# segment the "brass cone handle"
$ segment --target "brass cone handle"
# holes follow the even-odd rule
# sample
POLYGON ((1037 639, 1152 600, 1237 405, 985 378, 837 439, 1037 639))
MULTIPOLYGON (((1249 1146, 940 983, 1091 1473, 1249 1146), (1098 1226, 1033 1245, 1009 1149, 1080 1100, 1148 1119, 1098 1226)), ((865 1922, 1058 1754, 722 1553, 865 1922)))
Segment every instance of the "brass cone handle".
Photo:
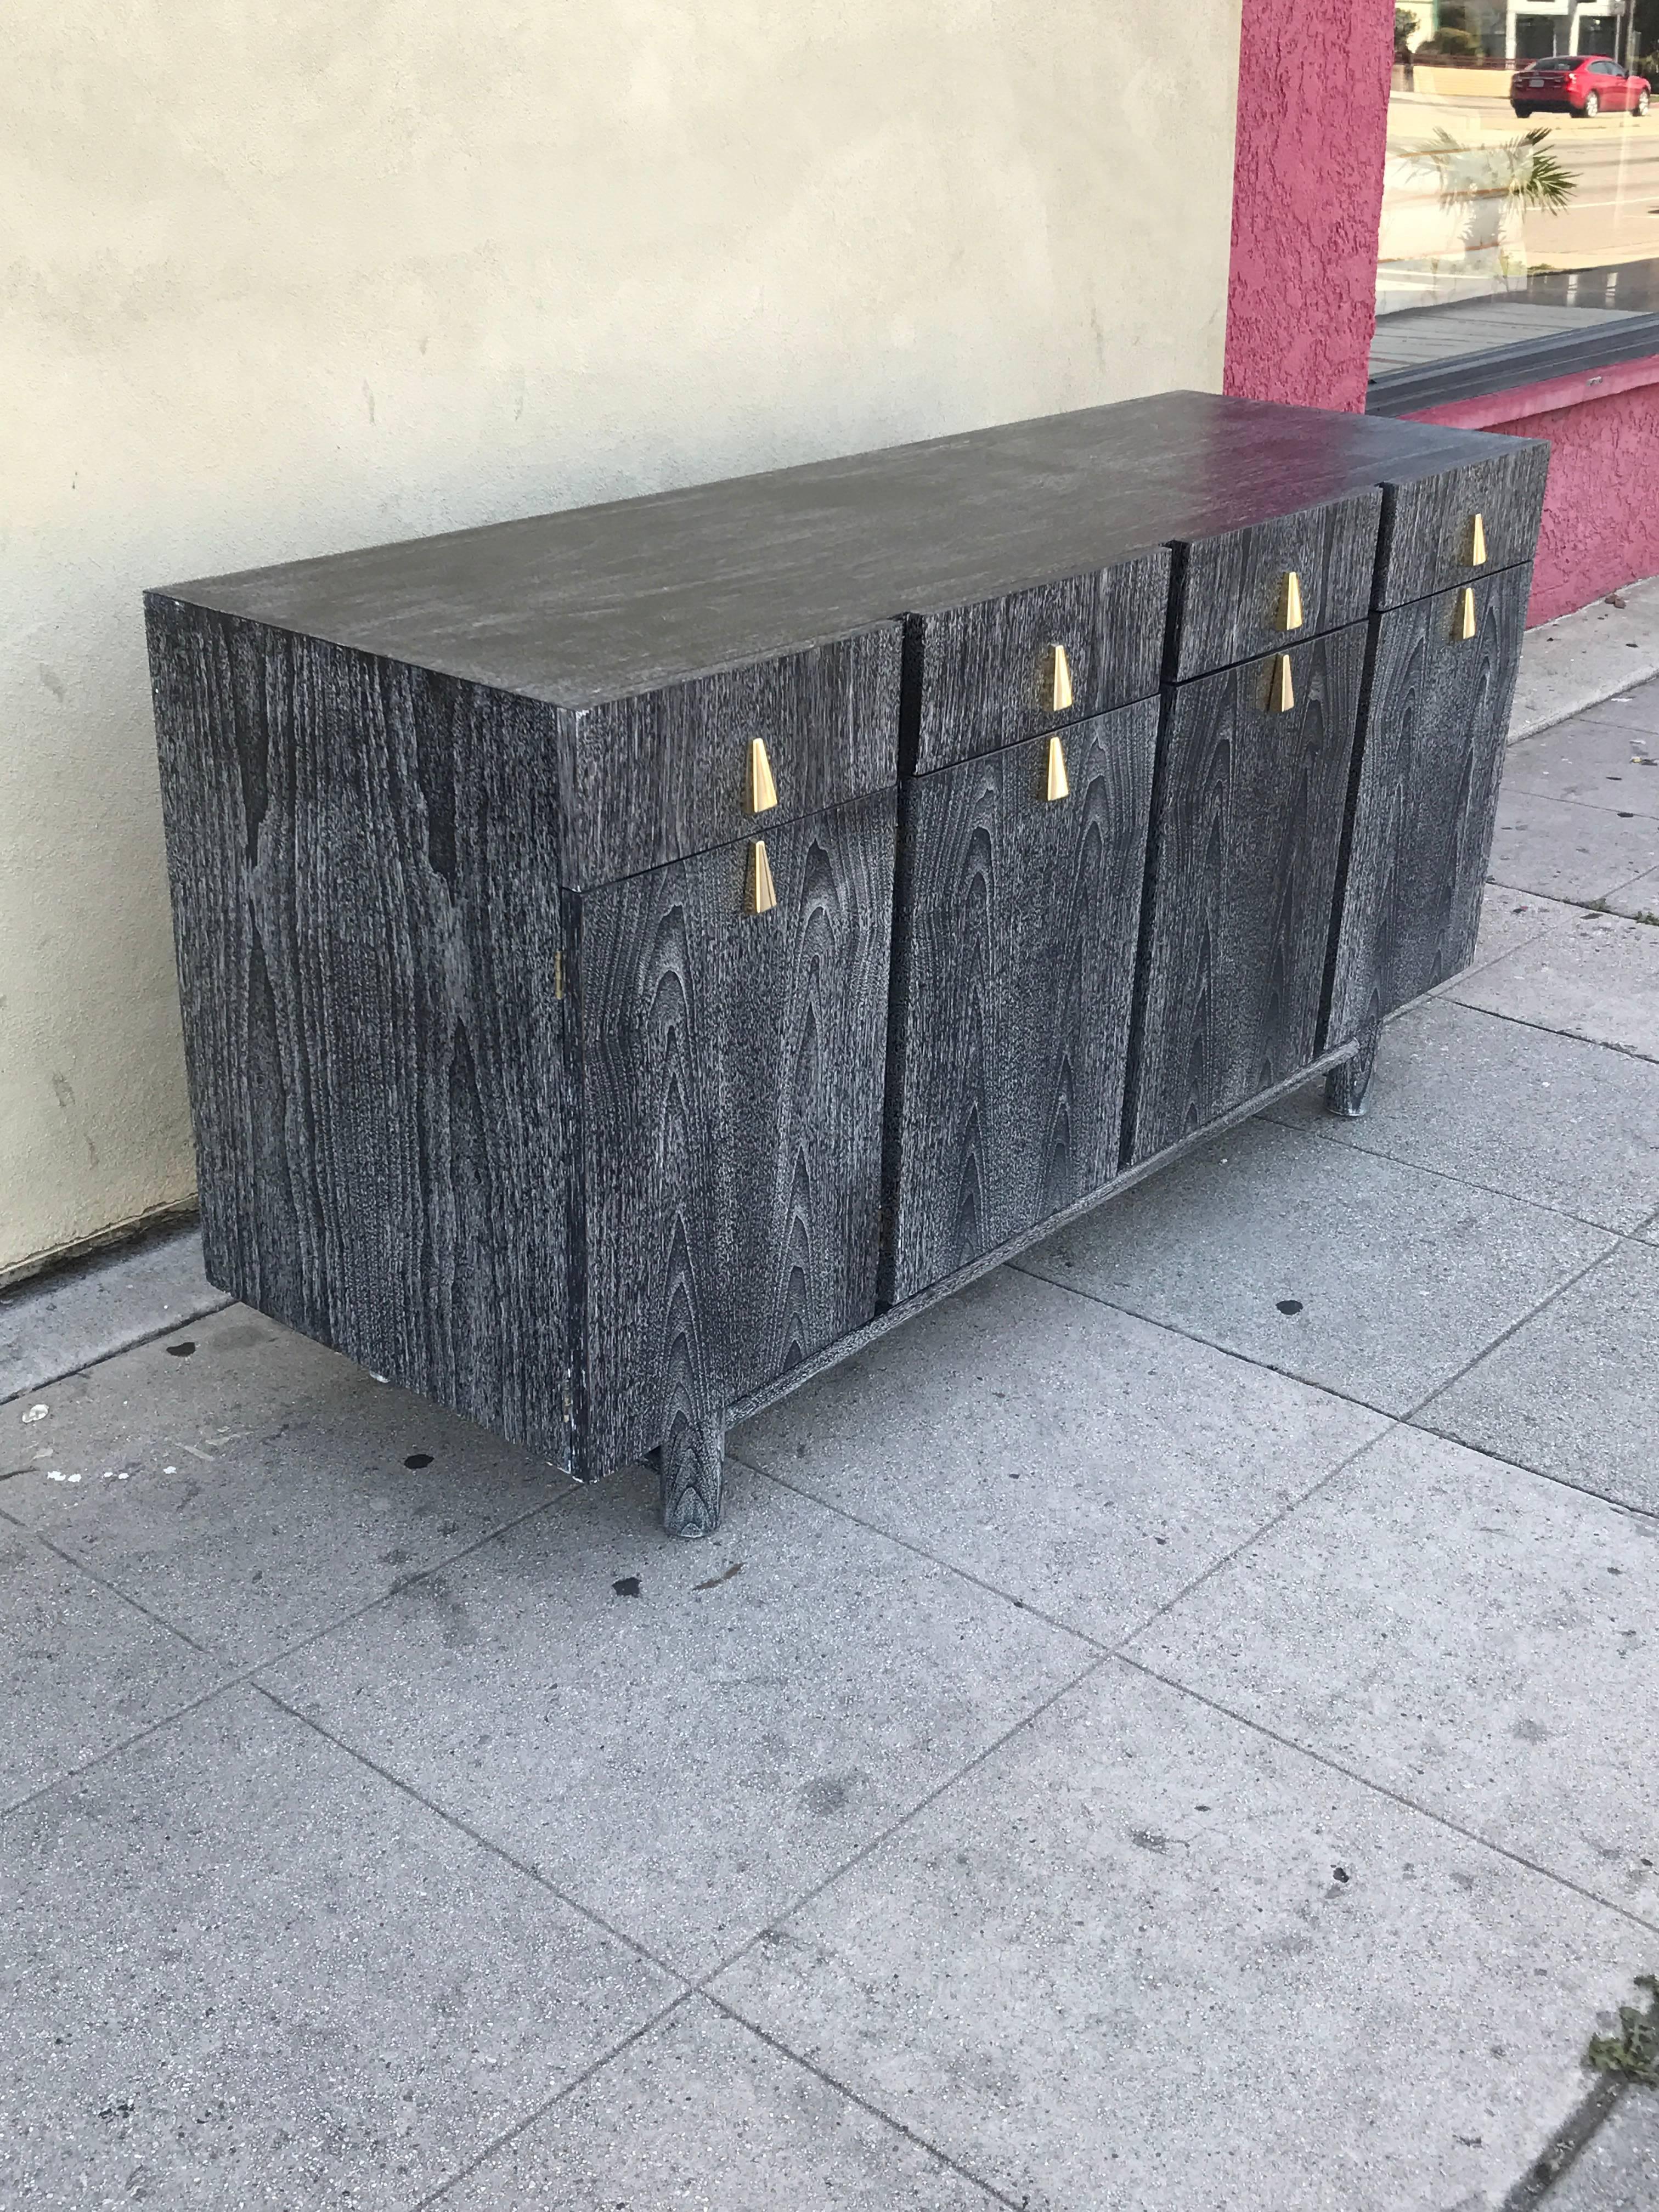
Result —
POLYGON ((1305 620, 1298 573, 1292 570, 1285 573, 1280 594, 1279 628, 1286 633, 1303 628, 1305 620))
POLYGON ((1042 668, 1041 688, 1042 702, 1047 711, 1059 713, 1068 709, 1073 705, 1073 686, 1066 647, 1055 642, 1045 647, 1042 668))
POLYGON ((1477 512, 1473 518, 1470 529, 1469 565, 1479 567, 1485 564, 1488 558, 1482 514, 1477 512))
POLYGON ((754 915, 764 914, 777 907, 777 896, 764 840, 756 839, 750 843, 745 896, 746 911, 754 915))
POLYGON ((1472 587, 1464 586, 1458 595, 1454 636, 1460 641, 1468 641, 1476 637, 1478 628, 1476 605, 1472 587))
POLYGON ((749 811, 756 815, 775 809, 778 803, 776 787, 764 742, 757 738, 751 741, 749 757, 748 790, 749 811))
POLYGON ((1069 783, 1062 742, 1059 734, 1050 736, 1048 748, 1046 784, 1046 800, 1050 804, 1067 799, 1069 795, 1069 783))
POLYGON ((1293 708, 1296 702, 1291 659, 1288 653, 1280 653, 1274 658, 1269 681, 1267 707, 1269 712, 1285 712, 1293 708))

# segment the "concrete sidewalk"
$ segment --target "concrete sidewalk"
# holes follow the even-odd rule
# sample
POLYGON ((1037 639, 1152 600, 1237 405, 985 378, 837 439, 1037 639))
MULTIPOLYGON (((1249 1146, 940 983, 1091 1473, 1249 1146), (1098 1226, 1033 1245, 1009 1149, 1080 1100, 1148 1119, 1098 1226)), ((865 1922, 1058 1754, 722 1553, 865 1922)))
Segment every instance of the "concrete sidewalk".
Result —
POLYGON ((1659 1960, 1655 1732, 1659 1674, 1659 684, 1649 684, 1513 748, 1478 965, 1388 1030, 1367 1119, 1332 1122, 1310 1091, 915 1323, 733 1437, 728 1521, 707 1546, 662 1540, 642 1475, 587 1490, 206 1291, 189 1241, 106 1268, 0 1310, 20 1395, 0 1407, 3 1978, 0 2202, 22 2206, 492 2208, 1091 2212, 1491 2212, 1542 2197, 1562 2212, 1653 2203, 1654 2100, 1633 2089, 1607 2108, 1582 2053, 1659 1960), (99 1297, 130 1348, 85 1366, 99 1297))

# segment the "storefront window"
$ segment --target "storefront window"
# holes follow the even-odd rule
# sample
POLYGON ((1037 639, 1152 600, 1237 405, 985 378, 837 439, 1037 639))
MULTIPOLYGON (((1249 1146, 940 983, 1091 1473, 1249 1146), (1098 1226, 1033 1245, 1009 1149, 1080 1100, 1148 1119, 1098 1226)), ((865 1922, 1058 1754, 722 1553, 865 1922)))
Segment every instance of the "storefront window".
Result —
POLYGON ((1503 349, 1542 348, 1534 371, 1517 356, 1507 364, 1512 384, 1597 351, 1608 359, 1659 350, 1659 332, 1637 324, 1659 309, 1659 0, 1617 0, 1594 9, 1570 0, 1413 0, 1395 9, 1395 54, 1379 247, 1376 337, 1372 358, 1372 406, 1403 400, 1419 404, 1446 367, 1503 349))

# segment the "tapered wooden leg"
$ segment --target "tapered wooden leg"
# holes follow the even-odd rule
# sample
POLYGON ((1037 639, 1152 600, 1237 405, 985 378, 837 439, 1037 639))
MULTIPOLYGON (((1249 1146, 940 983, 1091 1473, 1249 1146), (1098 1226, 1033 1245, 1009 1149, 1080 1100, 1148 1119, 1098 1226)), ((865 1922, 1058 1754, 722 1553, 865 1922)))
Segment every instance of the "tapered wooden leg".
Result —
POLYGON ((671 1395, 659 1457, 661 1512, 664 1528, 672 1536, 697 1540, 716 1531, 720 1519, 724 1441, 723 1415, 702 1412, 695 1407, 689 1394, 677 1391, 671 1395))
POLYGON ((1354 1055, 1327 1075, 1325 1111, 1340 1118, 1358 1118, 1366 1112, 1366 1096, 1373 1072, 1381 1026, 1379 1020, 1367 1023, 1354 1055))

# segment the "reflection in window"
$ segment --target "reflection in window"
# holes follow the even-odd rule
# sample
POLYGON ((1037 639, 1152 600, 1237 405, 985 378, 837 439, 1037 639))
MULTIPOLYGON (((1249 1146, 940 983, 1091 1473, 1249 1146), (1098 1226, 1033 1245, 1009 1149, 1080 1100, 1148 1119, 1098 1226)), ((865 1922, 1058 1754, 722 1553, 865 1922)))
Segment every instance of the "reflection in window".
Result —
POLYGON ((1588 325, 1580 319, 1659 311, 1659 0, 1411 0, 1395 8, 1395 51, 1380 237, 1373 377, 1588 325))

